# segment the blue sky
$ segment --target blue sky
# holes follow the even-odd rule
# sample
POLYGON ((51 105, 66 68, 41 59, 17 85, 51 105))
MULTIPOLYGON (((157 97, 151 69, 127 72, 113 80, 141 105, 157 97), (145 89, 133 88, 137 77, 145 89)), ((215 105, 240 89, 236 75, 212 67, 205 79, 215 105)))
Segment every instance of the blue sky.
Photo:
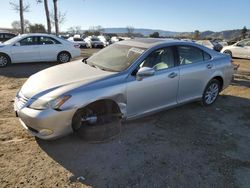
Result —
MULTIPOLYGON (((58 3, 59 8, 62 12, 66 12, 66 20, 60 29, 65 31, 72 26, 81 26, 82 29, 87 29, 91 26, 100 25, 103 27, 121 27, 132 26, 136 28, 141 28, 160 29, 172 31, 193 31, 197 29, 201 31, 210 30, 217 31, 242 28, 244 26, 250 29, 250 0, 59 0, 58 3)), ((11 27, 11 22, 19 19, 19 14, 12 10, 8 0, 1 0, 0 23, 0 27, 11 27)), ((39 23, 46 24, 46 17, 45 19, 43 4, 38 4, 33 0, 23 0, 26 2, 30 2, 31 8, 30 12, 23 15, 32 23, 39 23)), ((51 3, 50 5, 51 9, 53 8, 51 3)), ((11 0, 17 2, 19 0, 11 0)))

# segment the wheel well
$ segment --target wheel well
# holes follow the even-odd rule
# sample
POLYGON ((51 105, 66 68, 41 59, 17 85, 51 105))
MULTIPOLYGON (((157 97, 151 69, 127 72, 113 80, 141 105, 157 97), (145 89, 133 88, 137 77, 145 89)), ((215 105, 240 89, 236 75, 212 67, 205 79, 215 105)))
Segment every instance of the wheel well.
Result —
POLYGON ((95 109, 99 111, 100 110, 105 111, 109 113, 119 113, 121 112, 119 107, 117 103, 114 101, 110 99, 101 99, 103 100, 99 100, 91 103, 84 107, 84 108, 88 108, 95 109))
POLYGON ((102 99, 104 100, 99 100, 91 103, 84 107, 77 110, 72 118, 72 128, 73 130, 77 130, 80 128, 81 124, 79 121, 79 119, 83 118, 81 116, 81 114, 88 111, 89 110, 93 111, 96 115, 99 114, 99 115, 110 114, 119 114, 121 113, 120 109, 118 105, 115 101, 108 99, 102 99))
POLYGON ((9 55, 5 53, 1 52, 0 53, 1 55, 5 55, 9 60, 10 64, 11 63, 11 59, 9 55))
POLYGON ((68 53, 70 55, 70 59, 72 57, 70 52, 66 51, 62 51, 58 53, 57 57, 62 53, 68 53))
POLYGON ((224 82, 222 77, 221 76, 217 76, 212 79, 214 79, 218 80, 220 83, 220 92, 222 90, 224 82))
POLYGON ((231 50, 226 50, 222 53, 226 53, 231 55, 232 57, 233 55, 231 50))

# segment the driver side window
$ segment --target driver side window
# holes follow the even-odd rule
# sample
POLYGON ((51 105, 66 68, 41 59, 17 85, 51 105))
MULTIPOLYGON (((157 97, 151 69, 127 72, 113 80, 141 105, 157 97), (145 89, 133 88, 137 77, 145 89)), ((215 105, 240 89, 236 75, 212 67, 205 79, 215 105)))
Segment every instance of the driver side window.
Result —
POLYGON ((165 48, 159 49, 153 52, 144 60, 140 66, 140 68, 145 67, 154 68, 156 70, 161 70, 169 68, 174 67, 174 56, 172 48, 169 47, 165 48))

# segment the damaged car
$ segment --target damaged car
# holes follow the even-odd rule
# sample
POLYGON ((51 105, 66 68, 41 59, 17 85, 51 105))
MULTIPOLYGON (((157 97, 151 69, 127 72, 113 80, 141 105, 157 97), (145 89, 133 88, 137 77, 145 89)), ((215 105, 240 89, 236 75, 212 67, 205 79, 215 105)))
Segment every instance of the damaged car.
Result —
POLYGON ((87 59, 66 64, 59 65, 43 70, 31 76, 24 84, 15 97, 14 108, 17 116, 25 129, 26 129, 33 135, 42 139, 53 139, 79 130, 100 127, 107 131, 105 127, 107 121, 111 121, 113 116, 121 119, 128 120, 140 117, 183 104, 194 101, 200 101, 205 106, 209 106, 215 102, 220 92, 230 84, 233 72, 233 67, 231 59, 228 55, 222 54, 197 44, 190 42, 175 40, 153 39, 132 39, 115 43, 101 50, 87 59))

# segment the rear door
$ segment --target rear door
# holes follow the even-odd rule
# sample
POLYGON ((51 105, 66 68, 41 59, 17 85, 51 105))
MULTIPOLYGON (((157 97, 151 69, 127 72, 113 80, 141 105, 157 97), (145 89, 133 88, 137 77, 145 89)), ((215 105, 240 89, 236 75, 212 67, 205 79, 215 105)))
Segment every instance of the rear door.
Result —
POLYGON ((178 94, 177 99, 178 103, 181 103, 195 99, 200 98, 202 95, 205 87, 212 75, 214 70, 214 66, 212 60, 211 61, 211 56, 199 48, 197 47, 186 45, 182 45, 184 46, 177 46, 177 49, 179 61, 179 68, 180 74, 178 94))
POLYGON ((26 37, 22 39, 19 41, 18 42, 19 45, 15 44, 11 47, 11 52, 12 62, 16 63, 19 62, 33 62, 40 61, 40 53, 38 41, 38 37, 36 36, 29 36, 31 37, 26 37))
POLYGON ((41 36, 39 37, 40 51, 40 55, 41 61, 56 61, 58 53, 62 50, 63 46, 59 41, 51 37, 45 36, 41 36))

